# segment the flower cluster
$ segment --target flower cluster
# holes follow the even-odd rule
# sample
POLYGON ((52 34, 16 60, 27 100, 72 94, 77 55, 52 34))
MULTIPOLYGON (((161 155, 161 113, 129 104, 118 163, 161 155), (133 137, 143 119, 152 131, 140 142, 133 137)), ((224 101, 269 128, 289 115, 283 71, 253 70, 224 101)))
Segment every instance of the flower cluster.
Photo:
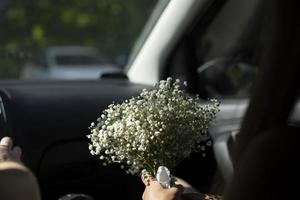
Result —
POLYGON ((189 156, 192 151, 203 148, 200 144, 208 139, 207 130, 211 121, 214 119, 216 114, 219 110, 219 102, 216 100, 211 100, 205 104, 197 97, 192 97, 186 94, 182 89, 182 83, 178 79, 174 81, 170 78, 160 81, 156 89, 149 91, 144 88, 140 96, 132 98, 120 104, 111 104, 103 113, 96 123, 91 123, 91 134, 87 136, 91 141, 89 148, 92 155, 98 155, 105 165, 115 162, 125 164, 127 171, 133 173, 138 173, 141 169, 145 169, 154 175, 159 166, 166 166, 171 169, 184 159, 189 156))

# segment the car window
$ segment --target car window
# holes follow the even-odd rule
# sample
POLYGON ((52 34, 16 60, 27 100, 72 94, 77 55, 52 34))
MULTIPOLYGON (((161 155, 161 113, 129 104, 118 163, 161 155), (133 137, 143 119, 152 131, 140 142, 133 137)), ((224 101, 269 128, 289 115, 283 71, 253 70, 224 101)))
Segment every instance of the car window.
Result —
POLYGON ((202 88, 206 92, 208 97, 221 98, 244 98, 250 96, 254 80, 256 76, 258 63, 260 61, 257 55, 261 46, 261 35, 261 31, 263 20, 262 21, 263 9, 263 2, 257 0, 252 1, 245 1, 241 3, 237 3, 237 1, 230 1, 220 9, 218 13, 200 37, 196 37, 196 50, 195 54, 198 60, 197 67, 197 72, 198 86, 202 88))
POLYGON ((248 1, 229 0, 231 1, 216 0, 215 4, 211 4, 199 17, 197 22, 192 25, 189 32, 183 37, 175 49, 171 54, 165 71, 166 75, 186 80, 190 83, 188 87, 189 92, 197 94, 204 99, 210 98, 229 99, 247 98, 251 95, 254 81, 257 76, 258 70, 258 64, 261 60, 260 55, 264 47, 265 39, 262 34, 264 28, 266 28, 265 24, 263 8, 265 5, 260 0, 248 1))
POLYGON ((100 69, 105 69, 104 73, 109 73, 118 71, 122 71, 128 59, 129 54, 156 4, 158 0, 99 0, 95 1, 91 0, 67 0, 63 1, 37 0, 28 1, 18 0, 0 0, 0 79, 53 79, 57 78, 55 74, 56 65, 65 65, 69 68, 60 73, 59 79, 64 79, 64 75, 70 79, 74 79, 81 78, 80 74, 84 75, 85 78, 92 78, 99 77, 102 72, 100 69), (90 76, 86 73, 76 73, 70 71, 74 65, 79 70, 79 65, 84 69, 89 70, 90 76), (89 69, 93 64, 94 70, 89 69))

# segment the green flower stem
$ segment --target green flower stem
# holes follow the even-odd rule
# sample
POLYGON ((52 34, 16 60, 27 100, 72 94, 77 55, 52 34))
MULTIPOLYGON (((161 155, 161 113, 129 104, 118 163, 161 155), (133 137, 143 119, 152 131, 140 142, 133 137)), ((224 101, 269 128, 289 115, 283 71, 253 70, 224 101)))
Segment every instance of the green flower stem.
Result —
POLYGON ((144 158, 145 157, 140 156, 142 155, 136 154, 141 160, 145 160, 142 162, 146 165, 146 169, 154 178, 156 174, 156 170, 154 166, 153 168, 144 158))

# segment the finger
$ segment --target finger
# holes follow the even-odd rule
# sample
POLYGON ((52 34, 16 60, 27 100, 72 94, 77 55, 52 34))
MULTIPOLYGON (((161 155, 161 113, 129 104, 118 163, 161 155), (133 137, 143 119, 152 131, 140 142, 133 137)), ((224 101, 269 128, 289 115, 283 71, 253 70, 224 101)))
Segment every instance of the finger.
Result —
POLYGON ((155 180, 153 176, 151 176, 151 174, 145 170, 143 170, 141 174, 141 178, 143 183, 144 183, 145 186, 149 186, 151 182, 155 180))
POLYGON ((11 138, 9 137, 5 137, 1 139, 0 144, 2 147, 6 147, 7 149, 11 149, 13 145, 13 142, 11 138))
POLYGON ((12 151, 12 156, 13 160, 20 161, 21 161, 22 150, 19 146, 15 146, 12 151))
POLYGON ((146 185, 144 186, 148 186, 149 182, 150 173, 145 170, 143 170, 141 174, 141 176, 142 182, 146 185))

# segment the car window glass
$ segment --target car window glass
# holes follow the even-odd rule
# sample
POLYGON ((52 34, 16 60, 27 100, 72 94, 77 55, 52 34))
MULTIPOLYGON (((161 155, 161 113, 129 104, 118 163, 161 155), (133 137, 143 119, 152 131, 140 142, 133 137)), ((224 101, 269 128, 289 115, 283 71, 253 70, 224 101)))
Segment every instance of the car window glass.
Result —
POLYGON ((170 76, 184 80, 186 80, 189 84, 187 89, 190 93, 197 94, 203 99, 212 98, 216 98, 220 99, 227 98, 248 98, 251 94, 253 84, 258 72, 258 66, 261 61, 261 54, 265 49, 265 44, 269 37, 265 33, 269 26, 267 22, 265 8, 266 4, 258 0, 253 1, 241 0, 230 0, 226 1, 220 0, 215 0, 198 18, 191 26, 189 30, 181 40, 169 57, 164 73, 164 77, 170 76))
POLYGON ((261 1, 257 0, 253 1, 244 1, 231 0, 225 5, 200 37, 196 37, 196 56, 198 61, 197 72, 198 86, 205 90, 209 98, 241 98, 248 97, 251 93, 252 86, 256 75, 257 67, 259 60, 257 53, 260 47, 260 37, 262 18, 262 9, 264 5, 261 1))
POLYGON ((101 69, 105 69, 107 73, 121 71, 126 64, 131 49, 142 30, 158 0, 99 0, 95 1, 91 0, 67 0, 63 1, 37 0, 26 1, 22 0, 0 0, 0 79, 51 79, 68 77, 70 79, 84 78, 95 78, 100 77, 101 69), (69 68, 64 71, 60 70, 60 76, 56 78, 55 65, 68 65, 69 68), (82 65, 86 72, 76 73, 71 70, 73 64, 78 69, 78 65, 82 65), (92 65, 96 68, 94 70, 87 68, 92 65), (92 49, 96 49, 97 53, 92 49))

